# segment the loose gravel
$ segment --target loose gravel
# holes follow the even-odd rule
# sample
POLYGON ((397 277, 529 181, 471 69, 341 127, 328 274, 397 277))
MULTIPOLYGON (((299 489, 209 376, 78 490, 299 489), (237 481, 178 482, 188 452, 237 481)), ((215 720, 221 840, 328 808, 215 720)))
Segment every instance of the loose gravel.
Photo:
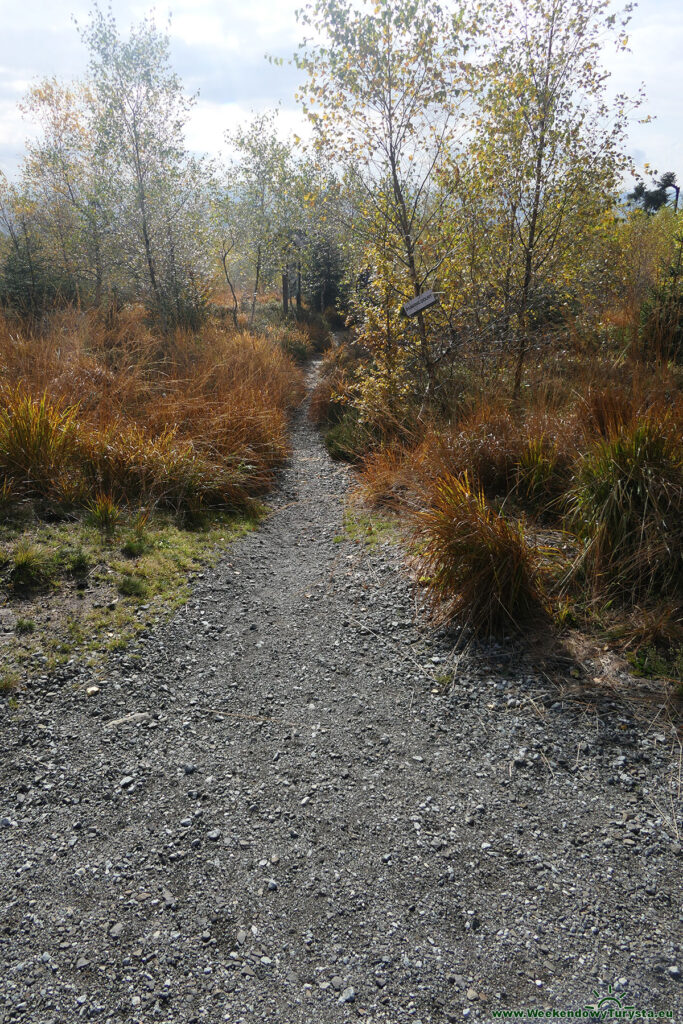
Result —
POLYGON ((293 429, 294 452, 262 528, 233 545, 219 566, 198 580, 188 606, 111 660, 104 679, 75 664, 53 677, 36 676, 15 711, 4 700, 0 712, 0 1020, 56 1024, 90 1018, 121 1022, 375 1022, 490 1021, 501 1009, 577 1010, 604 998, 640 1009, 683 1011, 681 936, 680 747, 668 728, 636 721, 620 703, 569 699, 505 645, 452 661, 453 640, 422 620, 399 550, 388 542, 369 549, 343 536, 342 518, 350 481, 347 470, 331 462, 302 408, 293 429))

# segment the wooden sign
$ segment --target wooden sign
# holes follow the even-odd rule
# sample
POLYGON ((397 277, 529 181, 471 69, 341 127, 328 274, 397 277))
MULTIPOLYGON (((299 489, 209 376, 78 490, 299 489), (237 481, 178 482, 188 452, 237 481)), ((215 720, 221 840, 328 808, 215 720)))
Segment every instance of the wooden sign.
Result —
POLYGON ((431 290, 427 290, 420 295, 409 301, 403 307, 403 311, 406 316, 410 317, 414 316, 421 311, 430 307, 437 303, 437 297, 431 290))

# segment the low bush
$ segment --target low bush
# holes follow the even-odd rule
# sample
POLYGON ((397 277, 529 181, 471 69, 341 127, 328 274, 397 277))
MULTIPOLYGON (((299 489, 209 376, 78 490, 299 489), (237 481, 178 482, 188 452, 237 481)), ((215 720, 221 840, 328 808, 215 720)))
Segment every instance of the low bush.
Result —
POLYGON ((634 406, 632 397, 622 389, 615 387, 590 387, 585 402, 585 424, 588 431, 607 439, 619 431, 634 419, 634 406))
POLYGON ((360 492, 364 500, 371 506, 378 508, 388 508, 398 510, 412 506, 423 482, 424 477, 417 449, 410 450, 397 444, 383 447, 377 451, 369 454, 363 461, 360 485, 360 492))
POLYGON ((87 507, 90 521, 99 529, 108 535, 112 535, 121 517, 121 510, 110 494, 103 492, 98 492, 95 496, 89 503, 87 507))
POLYGON ((11 588, 17 592, 39 589, 49 585, 54 575, 54 567, 47 555, 36 546, 28 542, 21 542, 16 547, 12 555, 8 577, 11 588))
POLYGON ((276 325, 270 325, 265 328, 265 333, 270 340, 280 346, 283 352, 300 364, 310 359, 315 350, 311 335, 311 331, 307 325, 300 325, 294 322, 287 322, 276 325))
POLYGON ((324 442, 327 449, 332 458, 353 463, 360 463, 365 455, 377 447, 380 441, 376 433, 367 425, 361 422, 355 409, 349 408, 338 422, 329 428, 324 435, 324 442))
POLYGON ((149 544, 148 539, 143 535, 136 534, 126 539, 121 546, 122 553, 129 558, 138 558, 148 550, 149 544))
POLYGON ((52 402, 45 393, 38 399, 17 386, 6 388, 0 399, 0 472, 6 482, 10 481, 18 483, 25 494, 45 496, 52 490, 55 481, 63 472, 64 468, 73 458, 75 451, 75 426, 77 406, 64 408, 61 402, 52 402))
POLYGON ((84 580, 87 576, 93 567, 93 562, 90 555, 80 546, 68 555, 65 561, 66 571, 78 580, 84 580))
POLYGON ((520 431, 509 412, 484 405, 462 419, 457 429, 435 436, 433 441, 434 459, 448 472, 456 476, 466 473, 471 481, 490 498, 506 495, 515 487, 517 469, 523 450, 523 442, 520 431))
POLYGON ((564 497, 571 478, 571 458, 567 451, 563 451, 554 439, 544 434, 528 437, 519 455, 516 470, 515 495, 520 505, 541 517, 557 518, 561 516, 564 508, 564 497))
POLYGON ((542 619, 545 614, 546 601, 536 553, 527 542, 521 524, 512 522, 489 507, 481 490, 471 488, 468 479, 448 474, 437 480, 426 495, 425 506, 415 513, 415 539, 419 546, 418 564, 432 602, 441 617, 467 625, 476 635, 487 636, 517 631, 530 622, 542 619))
POLYGON ((302 319, 298 321, 300 327, 307 335, 314 352, 320 354, 326 351, 330 346, 332 342, 332 338, 329 325, 326 316, 310 311, 306 311, 302 319))
POLYGON ((422 440, 411 445, 394 442, 367 456, 363 461, 361 490, 366 500, 375 505, 412 504, 423 486, 445 474, 461 477, 466 474, 474 486, 481 488, 489 499, 512 497, 515 504, 542 518, 557 519, 562 515, 564 504, 563 498, 570 481, 575 449, 565 436, 563 423, 531 420, 518 428, 509 415, 501 413, 498 417, 474 417, 473 427, 466 422, 459 430, 439 430, 436 426, 428 427, 422 440))
POLYGON ((595 443, 580 460, 570 495, 571 522, 585 542, 585 548, 575 566, 575 573, 582 571, 595 590, 606 590, 628 603, 648 595, 683 591, 683 449, 673 423, 645 419, 595 443))
POLYGON ((312 392, 309 408, 309 418, 316 426, 330 426, 339 422, 344 415, 345 407, 339 400, 338 396, 343 386, 343 375, 341 371, 334 371, 329 374, 321 377, 312 392))
POLYGON ((122 596, 133 597, 143 599, 147 596, 149 591, 147 583, 145 579, 139 575, 126 573, 121 578, 118 585, 119 592, 122 596))

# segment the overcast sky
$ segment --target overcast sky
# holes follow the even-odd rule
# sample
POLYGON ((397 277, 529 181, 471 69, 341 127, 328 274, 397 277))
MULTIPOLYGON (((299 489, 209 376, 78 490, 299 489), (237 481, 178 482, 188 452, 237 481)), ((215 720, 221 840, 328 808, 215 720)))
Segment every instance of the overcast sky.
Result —
MULTIPOLYGON (((264 54, 290 57, 302 35, 294 14, 296 3, 268 0, 163 0, 153 5, 160 24, 172 10, 171 34, 173 61, 188 91, 201 93, 188 127, 187 142, 193 150, 215 154, 223 147, 223 132, 256 111, 281 103, 280 120, 283 131, 300 130, 301 118, 293 98, 299 74, 293 68, 269 65, 264 54)), ((630 150, 637 164, 648 162, 659 171, 674 170, 683 179, 683 15, 680 0, 641 0, 630 26, 630 53, 616 55, 612 50, 604 55, 614 90, 634 94, 642 81, 648 89, 647 111, 656 117, 649 125, 632 124, 630 150)), ((71 16, 86 22, 90 0, 67 0, 63 5, 53 0, 0 0, 0 169, 14 176, 31 127, 17 111, 17 103, 32 81, 52 74, 68 80, 83 73, 87 58, 71 16)), ((122 30, 151 10, 152 4, 113 0, 113 10, 122 30)))

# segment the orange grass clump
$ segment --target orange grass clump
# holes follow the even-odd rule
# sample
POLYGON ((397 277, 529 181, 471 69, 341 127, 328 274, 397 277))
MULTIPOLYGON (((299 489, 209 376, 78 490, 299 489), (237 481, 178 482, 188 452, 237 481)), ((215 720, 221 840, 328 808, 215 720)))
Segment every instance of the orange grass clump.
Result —
POLYGON ((114 326, 96 314, 60 314, 47 334, 38 337, 16 330, 0 317, 0 487, 5 497, 38 499, 45 511, 86 505, 96 493, 109 492, 123 503, 151 500, 180 510, 207 507, 247 508, 252 496, 263 491, 272 480, 274 469, 287 456, 287 414, 303 397, 302 373, 278 343, 246 333, 232 334, 212 325, 195 336, 178 331, 171 339, 153 336, 135 309, 118 313, 114 326))
POLYGON ((526 540, 522 525, 511 521, 488 506, 482 491, 471 489, 468 479, 444 474, 430 489, 426 506, 414 513, 415 538, 419 545, 418 565, 433 604, 438 608, 442 618, 469 626, 477 636, 488 636, 518 631, 524 626, 545 616, 546 601, 536 553, 526 540))

